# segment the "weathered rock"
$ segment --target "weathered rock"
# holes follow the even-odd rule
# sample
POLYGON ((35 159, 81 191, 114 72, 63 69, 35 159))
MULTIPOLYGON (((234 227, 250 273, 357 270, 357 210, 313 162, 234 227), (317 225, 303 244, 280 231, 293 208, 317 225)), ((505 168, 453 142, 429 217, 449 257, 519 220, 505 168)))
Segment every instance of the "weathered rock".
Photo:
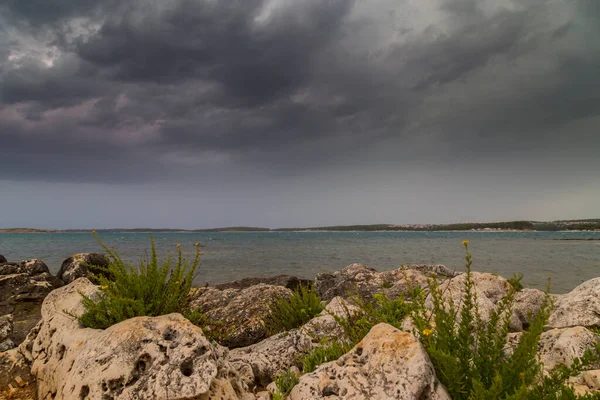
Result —
POLYGON ((15 345, 11 338, 14 327, 14 319, 11 313, 7 315, 0 316, 0 352, 4 352, 16 346, 15 345))
POLYGON ((598 336, 589 330, 583 327, 573 327, 569 328, 562 328, 554 329, 544 332, 541 336, 539 344, 540 348, 538 354, 546 371, 550 371, 561 365, 570 365, 574 359, 583 356, 586 349, 590 349, 594 347, 594 341, 598 340, 598 336))
POLYGON ((314 345, 311 337, 300 330, 294 330, 274 335, 256 344, 247 347, 230 350, 229 361, 237 370, 242 372, 247 384, 251 387, 264 387, 274 380, 275 376, 282 372, 287 371, 293 366, 299 365, 299 357, 310 350, 314 345))
MULTIPOLYGON (((472 279, 474 286, 473 290, 477 298, 477 304, 478 310, 483 321, 489 321, 492 312, 494 311, 499 300, 506 296, 507 292, 511 288, 509 283, 503 278, 492 274, 486 273, 472 272, 472 279)), ((440 284, 440 288, 443 293, 443 297, 448 303, 451 299, 457 310, 461 310, 463 305, 462 301, 465 293, 465 286, 466 274, 462 274, 440 284)), ((522 323, 514 312, 511 316, 510 331, 518 331, 522 330, 522 323)), ((433 302, 430 295, 426 300, 426 306, 429 310, 433 310, 433 302)))
POLYGON ((0 256, 0 264, 2 263, 6 263, 7 261, 7 260, 1 253, 0 256))
POLYGON ((539 313, 546 298, 546 294, 543 291, 536 289, 525 288, 515 294, 515 300, 513 306, 513 313, 520 323, 521 329, 518 329, 519 331, 528 328, 533 317, 539 313))
POLYGON ((30 373, 30 365, 20 352, 19 349, 14 349, 0 353, 0 399, 4 398, 13 400, 31 400, 37 397, 35 389, 35 379, 30 373))
POLYGON ((302 279, 289 275, 278 275, 271 277, 250 277, 231 282, 214 285, 214 288, 221 290, 230 289, 244 289, 261 283, 269 285, 283 286, 291 290, 295 290, 302 285, 307 286, 312 284, 311 280, 302 279))
POLYGON ((587 326, 600 327, 600 278, 595 278, 585 282, 578 286, 566 295, 560 297, 556 300, 555 307, 548 321, 548 327, 553 328, 559 328, 575 326, 587 326))
POLYGON ((400 269, 403 270, 415 270, 423 273, 428 276, 434 276, 448 278, 452 278, 461 274, 462 273, 450 269, 443 265, 439 264, 434 265, 420 264, 410 264, 408 265, 402 265, 400 269))
POLYGON ((192 296, 191 305, 192 309, 200 309, 212 320, 219 324, 219 331, 225 332, 227 335, 220 344, 230 347, 243 347, 256 343, 268 336, 262 317, 269 312, 270 305, 283 296, 288 296, 293 292, 282 286, 278 286, 262 284, 258 284, 244 289, 231 289, 219 290, 212 287, 198 288, 192 296))
POLYGON ((29 331, 40 320, 40 310, 42 301, 52 290, 63 285, 62 281, 49 274, 47 265, 40 260, 24 260, 20 263, 6 263, 0 266, 0 315, 12 314, 14 321, 14 329, 11 335, 11 340, 17 344, 21 343, 29 331))
POLYGON ((300 328, 300 331, 312 338, 313 342, 320 343, 329 339, 335 339, 344 340, 346 335, 343 328, 336 320, 336 318, 348 319, 361 312, 360 308, 341 297, 337 296, 328 303, 323 311, 300 328))
POLYGON ((340 271, 317 274, 315 282, 315 287, 318 293, 323 300, 330 300, 334 297, 338 296, 347 297, 359 294, 366 299, 372 298, 374 294, 381 293, 385 294, 390 298, 395 298, 399 296, 408 294, 410 286, 425 286, 427 282, 427 276, 415 269, 399 269, 392 271, 387 271, 379 272, 374 269, 361 264, 351 264, 340 271))
POLYGON ((110 279, 109 274, 105 271, 93 267, 97 266, 105 268, 109 266, 109 261, 103 254, 93 253, 78 253, 64 260, 56 277, 60 279, 66 284, 70 283, 76 279, 84 276, 94 283, 98 283, 94 274, 97 274, 105 276, 110 279))
POLYGON ((104 330, 81 328, 77 320, 69 315, 84 312, 80 292, 93 297, 98 290, 87 278, 81 278, 68 285, 51 293, 45 300, 42 307, 42 320, 19 348, 32 363, 32 375, 38 379, 38 390, 40 398, 71 399, 79 398, 94 399, 108 398, 131 399, 188 399, 192 398, 251 399, 255 398, 246 389, 226 360, 228 350, 207 340, 200 329, 177 313, 158 317, 140 317, 129 319, 104 330))
POLYGON ((290 395, 289 400, 328 399, 334 398, 369 399, 428 399, 433 400, 450 398, 446 391, 436 378, 434 368, 424 348, 412 334, 401 331, 387 324, 379 324, 372 328, 368 335, 349 352, 336 361, 320 365, 316 371, 302 376, 290 395))

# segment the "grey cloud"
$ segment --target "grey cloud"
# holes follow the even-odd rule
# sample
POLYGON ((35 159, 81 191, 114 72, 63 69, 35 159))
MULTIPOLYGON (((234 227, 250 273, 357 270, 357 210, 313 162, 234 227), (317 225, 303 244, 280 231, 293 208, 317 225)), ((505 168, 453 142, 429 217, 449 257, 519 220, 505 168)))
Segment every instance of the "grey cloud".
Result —
MULTIPOLYGON (((465 151, 483 157, 494 153, 517 158, 525 148, 529 157, 541 157, 539 142, 552 149, 562 146, 566 126, 586 120, 586 128, 572 133, 581 148, 599 148, 598 139, 588 135, 597 112, 600 58, 598 44, 585 39, 598 32, 600 9, 591 2, 549 3, 544 1, 524 2, 512 9, 484 8, 484 2, 453 0, 424 2, 433 14, 422 13, 424 30, 404 19, 400 26, 354 13, 358 3, 343 1, 273 2, 272 14, 257 22, 268 2, 261 0, 226 2, 179 0, 149 6, 149 2, 60 2, 45 14, 31 2, 8 2, 0 18, 20 18, 29 24, 15 24, 15 29, 61 51, 51 68, 32 57, 19 62, 9 61, 10 47, 0 41, 0 100, 11 109, 10 119, 0 111, 0 147, 10 150, 13 158, 34 155, 26 168, 0 168, 0 178, 10 178, 109 182, 195 176, 194 159, 212 153, 226 175, 252 169, 263 175, 295 173, 339 166, 351 160, 367 165, 379 162, 392 168, 422 157, 453 158, 465 151), (74 31, 68 22, 75 17, 89 18, 90 30, 74 31), (435 138, 424 153, 414 151, 414 136, 426 141, 429 134, 435 138), (94 166, 104 158, 108 165, 104 173, 94 166), (390 143, 385 152, 375 152, 380 143, 390 143)), ((394 11, 402 17, 404 5, 393 2, 394 11)), ((373 2, 373 7, 383 7, 384 2, 373 2)))

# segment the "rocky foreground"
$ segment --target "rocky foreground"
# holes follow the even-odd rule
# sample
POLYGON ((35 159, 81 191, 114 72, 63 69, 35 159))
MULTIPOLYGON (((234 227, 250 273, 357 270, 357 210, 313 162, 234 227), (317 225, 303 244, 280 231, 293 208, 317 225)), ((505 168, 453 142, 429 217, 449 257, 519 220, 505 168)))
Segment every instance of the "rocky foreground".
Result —
MULTIPOLYGON (((68 258, 55 278, 43 262, 35 259, 11 264, 0 255, 0 399, 272 399, 274 377, 281 372, 298 370, 298 357, 323 343, 324 339, 345 335, 333 316, 345 317, 357 307, 347 301, 348 293, 359 293, 366 298, 382 292, 392 298, 408 293, 409 284, 425 286, 432 273, 442 280, 444 295, 457 301, 463 293, 464 276, 442 266, 412 265, 392 271, 379 272, 360 264, 354 264, 332 274, 319 274, 314 281, 315 288, 326 303, 325 311, 298 329, 268 337, 261 318, 274 300, 306 282, 293 277, 251 278, 212 287, 195 288, 191 293, 192 305, 219 323, 227 335, 220 345, 208 339, 202 330, 178 314, 130 319, 102 330, 81 327, 73 316, 84 312, 81 294, 92 295, 98 290, 84 265, 105 262, 100 254, 83 254, 68 258)), ((407 320, 407 332, 385 324, 376 325, 362 341, 336 361, 321 364, 314 372, 302 375, 289 396, 291 400, 330 399, 450 399, 438 380, 427 352, 411 332, 407 320)), ((600 327, 600 277, 582 284, 566 295, 555 295, 555 306, 539 344, 539 355, 546 371, 571 362, 599 339, 596 328, 600 327)), ((510 283, 502 277, 476 271, 473 275, 479 310, 485 319, 510 289, 510 283)), ((510 325, 511 342, 516 343, 522 331, 529 326, 531 315, 540 309, 546 294, 534 288, 517 292, 510 325)), ((590 370, 583 373, 572 382, 580 393, 600 390, 600 370, 590 370)))

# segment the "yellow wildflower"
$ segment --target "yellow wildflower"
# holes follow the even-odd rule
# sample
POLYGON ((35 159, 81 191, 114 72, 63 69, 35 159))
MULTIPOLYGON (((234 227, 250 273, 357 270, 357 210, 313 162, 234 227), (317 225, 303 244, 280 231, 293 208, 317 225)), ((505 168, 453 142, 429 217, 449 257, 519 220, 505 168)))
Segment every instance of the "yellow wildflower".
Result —
POLYGON ((469 242, 468 240, 465 240, 462 242, 463 246, 468 246, 469 242))
POLYGON ((194 245, 195 247, 199 247, 199 243, 197 241, 194 245))
POLYGON ((423 335, 426 336, 430 336, 433 332, 432 330, 428 329, 424 329, 423 331, 423 335))
POLYGON ((104 289, 108 289, 108 285, 104 285, 100 287, 102 288, 100 289, 106 290, 104 289))
POLYGON ((178 284, 181 282, 179 281, 174 282, 177 284, 178 284))
POLYGON ((92 234, 96 234, 96 230, 92 230, 92 234))
POLYGON ((176 246, 177 246, 178 248, 182 246, 178 243, 176 246))

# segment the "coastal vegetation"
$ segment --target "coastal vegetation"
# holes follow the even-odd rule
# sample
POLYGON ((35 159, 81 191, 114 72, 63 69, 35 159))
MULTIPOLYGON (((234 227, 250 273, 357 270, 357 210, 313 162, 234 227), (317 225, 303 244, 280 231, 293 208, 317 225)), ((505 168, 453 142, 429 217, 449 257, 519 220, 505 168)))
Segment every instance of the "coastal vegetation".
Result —
POLYGON ((200 260, 201 253, 197 244, 195 257, 191 265, 183 258, 181 248, 177 244, 177 256, 174 260, 170 255, 164 260, 159 263, 153 239, 150 235, 151 245, 151 253, 150 258, 142 258, 137 266, 125 263, 114 248, 107 247, 94 232, 95 237, 106 252, 109 259, 108 267, 94 267, 102 273, 93 274, 100 284, 100 292, 98 296, 87 296, 82 293, 85 312, 76 318, 86 327, 101 329, 105 329, 112 325, 137 316, 158 316, 177 312, 189 317, 194 322, 198 323, 204 320, 198 311, 193 312, 189 308, 189 294, 200 260))
POLYGON ((290 330, 301 326, 320 313, 323 309, 320 298, 312 285, 301 285, 294 290, 290 296, 284 296, 280 297, 270 306, 270 310, 263 318, 268 334, 271 335, 281 332, 290 330))
MULTIPOLYGON (((351 297, 353 303, 358 306, 360 311, 351 313, 349 318, 334 317, 344 330, 345 338, 333 339, 314 349, 300 359, 304 373, 314 372, 320 364, 336 360, 349 351, 378 323, 384 322, 401 329, 408 316, 414 325, 413 332, 420 340, 432 361, 438 378, 445 387, 453 400, 565 400, 578 399, 583 400, 600 399, 600 394, 577 395, 567 380, 600 361, 600 343, 585 351, 583 356, 575 359, 570 365, 564 365, 547 374, 543 374, 543 369, 537 357, 538 345, 553 306, 551 298, 547 293, 539 312, 532 317, 530 326, 522 334, 517 344, 511 347, 508 341, 509 328, 516 292, 521 289, 522 274, 515 274, 510 282, 511 288, 499 302, 488 318, 484 319, 477 305, 477 294, 471 270, 472 258, 468 248, 468 241, 464 241, 466 266, 463 296, 456 304, 450 296, 445 296, 445 290, 434 275, 428 282, 428 291, 412 286, 408 296, 392 300, 382 294, 376 294, 372 302, 357 296, 351 297), (430 310, 425 306, 428 297, 433 305, 430 310)), ((290 378, 283 383, 276 381, 281 393, 289 393, 297 380, 290 378)), ((281 376, 290 377, 295 376, 291 371, 281 376)))

